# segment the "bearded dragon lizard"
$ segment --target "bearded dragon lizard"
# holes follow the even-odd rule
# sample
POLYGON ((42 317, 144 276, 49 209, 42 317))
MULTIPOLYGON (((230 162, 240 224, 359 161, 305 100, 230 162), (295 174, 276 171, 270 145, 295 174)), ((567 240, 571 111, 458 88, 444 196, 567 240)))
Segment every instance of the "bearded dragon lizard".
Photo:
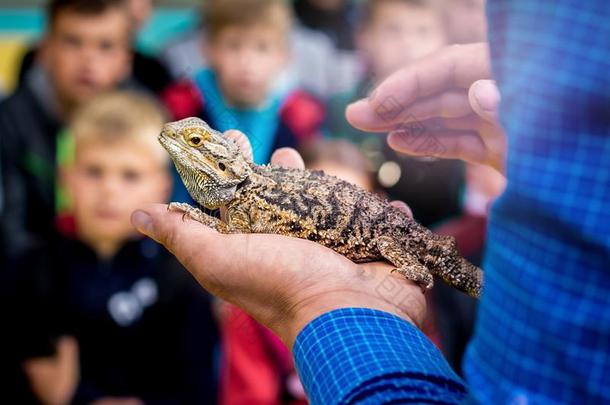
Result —
POLYGON ((320 171, 313 171, 268 165, 257 165, 246 159, 236 144, 198 118, 189 118, 165 124, 158 140, 170 155, 182 180, 193 199, 202 206, 209 209, 224 208, 223 221, 185 203, 171 203, 168 209, 180 212, 222 233, 273 233, 306 239, 330 248, 357 263, 381 260, 386 260, 396 267, 395 271, 421 286, 424 291, 432 288, 434 274, 454 287, 474 297, 479 297, 482 286, 482 271, 459 255, 453 238, 434 234, 385 200, 356 186, 320 171))

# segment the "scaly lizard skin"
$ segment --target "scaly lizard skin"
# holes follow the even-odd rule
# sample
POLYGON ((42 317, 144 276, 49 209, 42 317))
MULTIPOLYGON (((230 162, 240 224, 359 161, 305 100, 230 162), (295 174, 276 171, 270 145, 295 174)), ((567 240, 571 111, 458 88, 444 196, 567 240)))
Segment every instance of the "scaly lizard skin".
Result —
POLYGON ((356 186, 320 171, 283 168, 271 165, 260 166, 246 160, 235 143, 211 128, 199 118, 188 118, 183 120, 166 124, 158 139, 169 153, 187 189, 195 201, 209 209, 224 208, 224 216, 222 221, 184 203, 170 203, 170 209, 183 212, 194 219, 223 233, 273 233, 311 240, 330 248, 356 262, 386 260, 396 266, 395 270, 427 290, 433 286, 433 274, 456 288, 478 298, 482 287, 482 271, 459 255, 453 238, 434 234, 385 200, 356 186))

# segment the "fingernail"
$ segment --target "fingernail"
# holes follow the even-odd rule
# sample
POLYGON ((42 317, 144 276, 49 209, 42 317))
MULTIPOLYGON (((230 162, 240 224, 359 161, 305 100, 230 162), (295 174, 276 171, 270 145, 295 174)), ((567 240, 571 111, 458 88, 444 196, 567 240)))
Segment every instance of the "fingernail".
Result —
POLYGON ((271 161, 273 164, 284 167, 295 168, 299 168, 301 169, 305 167, 303 160, 297 151, 291 148, 285 147, 277 150, 272 154, 271 161))
POLYGON ((152 232, 152 219, 150 215, 144 211, 140 210, 137 210, 132 213, 131 220, 133 226, 140 232, 149 236, 152 232))
POLYGON ((357 108, 362 108, 359 106, 367 106, 369 102, 369 99, 368 99, 364 98, 366 99, 361 99, 353 102, 347 105, 346 110, 348 109, 357 108))
POLYGON ((413 217, 413 214, 410 208, 407 204, 402 201, 396 200, 397 201, 392 201, 391 204, 395 207, 399 209, 409 216, 409 217, 413 217))
POLYGON ((496 112, 500 97, 497 87, 491 82, 482 82, 476 84, 474 95, 478 104, 483 111, 490 112, 496 112))

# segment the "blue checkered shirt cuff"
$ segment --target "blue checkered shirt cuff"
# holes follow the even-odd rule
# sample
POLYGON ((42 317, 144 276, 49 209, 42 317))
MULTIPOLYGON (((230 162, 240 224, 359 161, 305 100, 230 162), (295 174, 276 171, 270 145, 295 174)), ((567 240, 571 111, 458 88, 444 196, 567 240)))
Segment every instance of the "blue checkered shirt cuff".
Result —
POLYGON ((311 404, 357 403, 362 404, 373 404, 397 402, 422 403, 428 402, 449 404, 460 403, 465 395, 465 385, 449 366, 438 349, 412 324, 389 313, 363 308, 345 308, 332 311, 317 318, 307 325, 297 337, 293 350, 297 369, 311 404))

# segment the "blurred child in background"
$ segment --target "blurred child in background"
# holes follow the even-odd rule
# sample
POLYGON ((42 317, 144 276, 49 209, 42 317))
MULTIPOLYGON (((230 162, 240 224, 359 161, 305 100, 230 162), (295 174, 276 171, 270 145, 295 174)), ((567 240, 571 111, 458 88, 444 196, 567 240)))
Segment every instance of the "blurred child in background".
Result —
MULTIPOLYGON (((288 37, 290 52, 290 60, 280 76, 276 78, 276 87, 286 86, 299 88, 308 92, 321 99, 325 99, 336 93, 350 89, 360 80, 363 72, 361 58, 353 49, 352 45, 347 49, 342 49, 325 33, 305 25, 298 17, 296 23, 292 25, 288 37)), ((173 39, 167 44, 161 53, 162 61, 170 70, 175 79, 182 79, 187 77, 209 65, 209 58, 205 51, 206 34, 207 8, 206 1, 202 0, 201 15, 202 24, 188 31, 173 39)), ((349 30, 343 36, 349 39, 350 45, 353 41, 353 34, 351 30, 353 18, 350 18, 349 30)), ((356 9, 350 0, 349 11, 356 9)), ((320 10, 313 10, 314 13, 324 13, 320 10)), ((343 16, 339 15, 337 20, 343 20, 343 16)), ((355 13, 349 12, 352 17, 355 13)), ((294 3, 295 9, 298 3, 294 3)))
POLYGON ((56 138, 62 126, 77 107, 101 92, 114 88, 126 78, 129 72, 131 20, 123 0, 53 0, 48 7, 48 23, 40 51, 41 69, 27 78, 14 94, 0 104, 0 161, 2 165, 3 190, 11 190, 2 201, 3 210, 0 222, 1 250, 5 255, 13 256, 37 241, 43 240, 52 233, 54 213, 54 178, 56 159, 56 138))
POLYGON ((292 20, 289 5, 284 0, 209 0, 206 5, 204 13, 206 32, 204 52, 209 60, 210 68, 198 71, 188 83, 180 83, 167 91, 164 98, 175 119, 198 115, 217 130, 239 129, 247 135, 252 145, 255 163, 267 163, 273 150, 285 146, 297 146, 317 135, 318 128, 323 118, 323 108, 317 101, 302 91, 280 91, 276 85, 278 77, 287 65, 289 58, 289 36, 292 20))
MULTIPOLYGON (((455 236, 459 247, 463 253, 476 262, 481 256, 485 231, 485 217, 463 213, 463 203, 467 204, 468 209, 482 205, 479 201, 482 194, 472 181, 466 182, 466 165, 459 161, 419 158, 403 156, 391 150, 385 143, 385 134, 369 134, 356 130, 344 118, 346 104, 367 96, 368 90, 397 70, 407 67, 410 63, 439 49, 451 40, 446 33, 444 23, 450 18, 456 23, 453 28, 460 26, 459 16, 450 13, 464 5, 462 1, 441 2, 433 0, 368 0, 363 5, 361 26, 357 34, 357 43, 367 60, 370 76, 351 92, 337 95, 330 101, 328 111, 328 132, 331 137, 346 138, 358 145, 370 158, 379 183, 390 197, 407 203, 418 221, 445 234, 455 236)), ((476 302, 438 283, 437 288, 427 296, 430 318, 436 327, 436 340, 451 364, 458 370, 464 349, 472 331, 476 302)), ((428 149, 432 147, 443 148, 433 135, 418 131, 417 118, 404 128, 414 141, 428 149)), ((379 114, 402 114, 401 106, 394 100, 387 100, 379 114)), ((482 28, 467 27, 468 32, 482 28)))
MULTIPOLYGON (((282 342, 271 331, 257 323, 254 319, 237 307, 228 304, 227 315, 222 323, 223 359, 221 370, 221 404, 228 405, 267 404, 272 405, 305 403, 306 399, 302 386, 295 370, 291 354, 282 342)), ((326 173, 337 177, 370 191, 375 191, 376 183, 368 160, 356 146, 345 140, 318 140, 308 145, 301 153, 307 168, 313 170, 322 170, 326 173)), ((431 316, 423 325, 424 332, 438 345, 440 344, 434 325, 434 320, 431 316)))
POLYGON ((354 50, 354 40, 353 33, 357 18, 356 19, 357 9, 356 2, 349 0, 294 0, 294 6, 295 14, 301 24, 304 26, 322 33, 329 38, 338 49, 345 50, 354 50))
MULTIPOLYGON (((238 405, 261 404, 271 405, 290 404, 294 405, 307 403, 305 394, 296 372, 290 351, 285 346, 271 331, 259 324, 247 314, 237 307, 228 304, 227 316, 222 323, 223 357, 221 368, 221 405, 238 405)), ((371 191, 374 186, 374 180, 371 176, 368 161, 355 146, 346 141, 327 141, 319 140, 305 146, 302 155, 308 169, 322 170, 371 191)))
MULTIPOLYGON (((156 95, 160 94, 170 83, 171 79, 169 71, 160 63, 156 57, 146 54, 137 49, 136 38, 138 32, 148 22, 153 10, 153 0, 124 0, 120 1, 110 0, 96 0, 92 1, 82 0, 65 0, 63 1, 53 1, 61 8, 70 8, 75 11, 80 11, 85 13, 100 10, 110 5, 122 5, 129 15, 132 41, 131 50, 130 73, 124 83, 125 87, 149 92, 156 95)), ((38 70, 42 52, 39 45, 35 45, 24 55, 19 72, 19 79, 20 83, 27 81, 30 74, 41 74, 38 70)))
POLYGON ((73 233, 62 235, 46 248, 34 251, 24 261, 24 305, 28 311, 22 331, 26 353, 25 369, 35 392, 43 403, 118 403, 132 404, 155 403, 213 403, 216 396, 213 359, 217 333, 207 296, 187 272, 183 270, 171 254, 151 240, 139 237, 131 225, 130 216, 136 208, 150 202, 166 202, 171 188, 171 177, 168 156, 156 139, 165 120, 157 105, 147 98, 129 93, 109 93, 93 100, 76 113, 70 127, 74 142, 74 157, 62 171, 62 183, 70 198, 74 224, 73 233))
MULTIPOLYGON (((435 0, 368 0, 362 4, 362 14, 360 27, 357 33, 357 43, 368 63, 368 77, 350 92, 338 94, 330 100, 328 107, 327 130, 330 137, 347 139, 358 145, 371 161, 379 183, 391 198, 404 201, 412 208, 415 218, 427 227, 460 213, 459 197, 463 184, 463 164, 457 161, 424 159, 398 155, 385 145, 385 136, 364 133, 352 127, 345 119, 345 108, 350 103, 367 96, 369 90, 392 73, 407 66, 412 62, 441 48, 447 41, 442 20, 442 13, 435 0)), ((386 113, 400 113, 401 107, 391 100, 384 104, 387 109, 386 113)), ((416 142, 427 143, 434 142, 436 138, 415 132, 416 142)))
POLYGON ((20 308, 13 305, 16 299, 14 284, 17 276, 14 260, 26 251, 54 237, 56 150, 57 134, 77 107, 101 92, 114 88, 128 76, 130 61, 129 49, 131 26, 129 14, 122 0, 53 0, 48 4, 46 31, 43 36, 39 57, 40 67, 23 81, 14 93, 0 103, 0 190, 0 299, 0 316, 4 321, 4 332, 0 340, 0 376, 6 388, 3 399, 8 403, 24 403, 22 396, 25 380, 21 374, 17 352, 22 340, 15 332, 12 324, 22 316, 20 308))

